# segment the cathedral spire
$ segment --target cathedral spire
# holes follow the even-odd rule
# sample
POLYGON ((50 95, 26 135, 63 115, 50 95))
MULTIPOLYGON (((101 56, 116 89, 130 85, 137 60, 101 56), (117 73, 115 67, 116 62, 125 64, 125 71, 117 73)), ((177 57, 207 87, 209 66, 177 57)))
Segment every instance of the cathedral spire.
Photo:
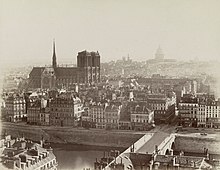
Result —
POLYGON ((52 64, 53 68, 56 68, 57 66, 56 58, 55 45, 55 40, 53 40, 53 51, 52 64))

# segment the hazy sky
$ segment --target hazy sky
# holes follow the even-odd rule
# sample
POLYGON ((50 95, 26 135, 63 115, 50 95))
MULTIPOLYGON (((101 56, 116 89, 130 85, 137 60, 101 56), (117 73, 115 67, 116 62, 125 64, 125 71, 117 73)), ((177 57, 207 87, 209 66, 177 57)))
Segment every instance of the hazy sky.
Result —
POLYGON ((135 60, 146 60, 152 58, 158 46, 161 46, 167 58, 186 59, 191 59, 196 58, 217 60, 220 56, 220 0, 148 0, 48 0, 0 0, 0 53, 1 65, 28 64, 51 63, 52 53, 52 42, 54 37, 56 40, 56 50, 58 63, 65 63, 69 62, 76 63, 76 57, 78 52, 85 49, 89 51, 99 51, 102 62, 118 59, 128 55, 135 60))

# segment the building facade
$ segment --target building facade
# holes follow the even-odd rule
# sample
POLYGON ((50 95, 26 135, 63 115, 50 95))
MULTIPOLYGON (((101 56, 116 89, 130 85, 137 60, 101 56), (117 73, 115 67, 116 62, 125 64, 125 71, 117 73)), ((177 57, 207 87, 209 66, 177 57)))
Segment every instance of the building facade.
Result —
POLYGON ((42 109, 41 108, 41 101, 39 100, 35 100, 37 101, 31 102, 32 103, 28 105, 27 110, 27 123, 30 124, 40 125, 40 113, 42 109))
POLYGON ((70 94, 65 94, 51 100, 49 105, 50 109, 50 125, 57 126, 76 126, 78 123, 80 119, 81 115, 83 111, 83 106, 80 99, 77 97, 73 96, 70 94))
POLYGON ((105 110, 105 115, 106 129, 119 129, 119 127, 120 113, 122 106, 120 105, 121 106, 114 105, 110 105, 106 107, 105 110))
POLYGON ((180 124, 184 126, 189 126, 196 127, 197 125, 197 120, 198 108, 199 104, 198 102, 198 98, 194 97, 195 96, 187 95, 189 96, 184 96, 181 100, 179 104, 179 110, 180 120, 180 124))
POLYGON ((133 105, 131 106, 129 106, 129 110, 131 119, 130 119, 131 121, 132 129, 137 130, 146 130, 150 127, 153 122, 154 124, 154 111, 150 110, 147 105, 147 103, 142 102, 135 102, 131 104, 133 105))
POLYGON ((184 126, 188 126, 208 128, 220 128, 220 101, 216 101, 214 97, 206 96, 202 96, 204 97, 197 96, 199 97, 183 97, 181 102, 179 104, 179 111, 181 123, 184 126))
POLYGON ((24 98, 23 97, 15 96, 9 96, 5 101, 5 116, 7 121, 12 122, 18 122, 23 120, 27 118, 26 109, 26 102, 24 98))
POLYGON ((171 93, 171 94, 168 98, 166 95, 160 94, 150 94, 147 96, 147 100, 148 106, 150 109, 154 111, 154 116, 155 124, 168 123, 175 117, 176 97, 175 93, 171 93))
POLYGON ((214 100, 210 102, 206 101, 205 103, 203 102, 199 102, 199 104, 197 114, 196 116, 197 120, 197 126, 201 127, 214 128, 220 128, 220 101, 216 101, 214 100))
POLYGON ((38 99, 34 101, 29 100, 27 107, 27 122, 28 124, 41 125, 49 125, 49 116, 50 116, 48 104, 49 104, 48 101, 42 98, 43 99, 38 99))
POLYGON ((105 106, 106 108, 105 104, 97 104, 95 105, 91 105, 89 108, 89 114, 91 122, 91 126, 97 128, 103 129, 106 128, 105 119, 105 106))

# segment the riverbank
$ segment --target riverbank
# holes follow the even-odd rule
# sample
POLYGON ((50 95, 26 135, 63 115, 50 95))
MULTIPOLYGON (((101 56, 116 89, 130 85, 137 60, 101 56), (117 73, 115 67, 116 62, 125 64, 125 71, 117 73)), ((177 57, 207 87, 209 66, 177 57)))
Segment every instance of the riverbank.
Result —
POLYGON ((125 148, 129 147, 129 146, 143 136, 146 132, 125 131, 113 130, 109 131, 98 129, 88 129, 90 130, 80 128, 64 127, 57 127, 41 126, 37 126, 17 123, 1 122, 1 133, 7 132, 7 133, 12 135, 12 137, 18 137, 24 135, 24 137, 34 141, 38 141, 42 139, 42 137, 49 142, 56 144, 71 144, 84 145, 93 146, 106 147, 125 148))
POLYGON ((50 143, 50 146, 53 148, 62 148, 62 150, 69 151, 83 151, 96 150, 104 152, 104 151, 106 152, 110 152, 112 150, 117 150, 121 152, 122 152, 126 149, 128 148, 122 147, 115 147, 105 146, 91 145, 75 144, 67 143, 63 144, 57 143, 50 143))

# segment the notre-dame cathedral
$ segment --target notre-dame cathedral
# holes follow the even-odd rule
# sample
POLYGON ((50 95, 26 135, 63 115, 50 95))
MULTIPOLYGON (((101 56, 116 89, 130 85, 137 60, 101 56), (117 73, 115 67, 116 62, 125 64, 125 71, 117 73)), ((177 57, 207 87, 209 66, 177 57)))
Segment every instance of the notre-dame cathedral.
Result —
POLYGON ((98 52, 91 52, 83 51, 78 53, 77 60, 77 67, 61 67, 57 65, 55 47, 55 42, 53 42, 53 49, 52 66, 46 67, 34 67, 30 73, 29 76, 29 89, 34 89, 39 88, 46 89, 61 88, 66 87, 66 88, 70 87, 75 84, 92 84, 100 82, 100 56, 98 52))

